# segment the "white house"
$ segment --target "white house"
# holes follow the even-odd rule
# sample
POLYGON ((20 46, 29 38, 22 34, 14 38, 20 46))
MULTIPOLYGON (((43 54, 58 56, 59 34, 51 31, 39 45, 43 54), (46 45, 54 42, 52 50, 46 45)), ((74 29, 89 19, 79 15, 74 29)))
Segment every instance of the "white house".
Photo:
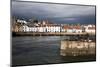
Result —
POLYGON ((75 32, 74 31, 72 27, 68 27, 67 30, 67 32, 71 33, 75 32))
POLYGON ((24 20, 22 20, 18 19, 17 22, 24 23, 26 24, 27 22, 24 20))
POLYGON ((60 28, 62 27, 53 25, 51 26, 46 26, 47 33, 48 32, 60 32, 60 28))
POLYGON ((56 28, 55 32, 60 32, 61 27, 59 26, 54 27, 56 28))
POLYGON ((67 31, 67 32, 72 33, 73 33, 73 29, 68 28, 67 31))
POLYGON ((29 32, 29 27, 27 25, 23 25, 23 31, 25 32, 29 32))
POLYGON ((61 31, 62 32, 67 32, 68 26, 63 26, 62 24, 61 31))
POLYGON ((38 32, 44 32, 44 27, 38 27, 38 32))
POLYGON ((82 28, 79 26, 78 26, 73 29, 75 29, 75 33, 81 33, 82 32, 82 28))
POLYGON ((62 32, 75 33, 83 31, 82 30, 76 26, 70 26, 64 25, 61 30, 62 30, 62 32))
POLYGON ((88 29, 87 27, 85 31, 88 33, 95 33, 95 27, 88 27, 88 29))
POLYGON ((95 33, 95 25, 89 25, 85 27, 85 32, 90 33, 95 33))
POLYGON ((76 29, 76 33, 81 33, 82 31, 82 29, 76 29))

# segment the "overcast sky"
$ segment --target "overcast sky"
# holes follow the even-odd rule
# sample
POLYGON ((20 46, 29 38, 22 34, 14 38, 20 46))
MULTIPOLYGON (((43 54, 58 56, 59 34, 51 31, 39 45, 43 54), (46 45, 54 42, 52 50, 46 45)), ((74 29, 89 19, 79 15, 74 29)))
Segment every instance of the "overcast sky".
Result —
POLYGON ((12 1, 12 7, 11 12, 12 10, 12 16, 15 16, 19 18, 24 18, 29 19, 33 17, 38 18, 36 19, 43 20, 48 19, 50 21, 57 23, 74 23, 87 24, 85 23, 90 24, 95 24, 95 6, 85 6, 75 5, 71 5, 65 4, 67 5, 61 4, 52 4, 44 3, 28 2, 20 2, 12 1))

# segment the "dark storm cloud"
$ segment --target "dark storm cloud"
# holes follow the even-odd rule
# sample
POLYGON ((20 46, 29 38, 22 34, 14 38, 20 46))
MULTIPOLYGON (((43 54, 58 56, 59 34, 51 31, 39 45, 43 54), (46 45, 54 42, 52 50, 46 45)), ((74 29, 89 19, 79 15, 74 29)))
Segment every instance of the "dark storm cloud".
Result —
POLYGON ((93 6, 86 6, 72 5, 67 5, 53 4, 40 3, 28 2, 17 2, 13 1, 12 4, 12 15, 20 17, 30 18, 35 17, 39 19, 46 19, 59 23, 68 23, 66 22, 71 23, 78 23, 76 22, 83 23, 95 23, 95 7, 93 6))

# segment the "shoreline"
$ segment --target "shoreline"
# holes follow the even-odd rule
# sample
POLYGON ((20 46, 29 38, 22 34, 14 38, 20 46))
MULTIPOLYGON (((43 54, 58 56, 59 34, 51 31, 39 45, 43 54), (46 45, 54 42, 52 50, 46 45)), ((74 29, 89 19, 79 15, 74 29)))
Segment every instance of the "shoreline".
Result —
POLYGON ((49 32, 45 33, 41 32, 12 32, 12 36, 84 36, 95 35, 95 33, 72 33, 60 32, 51 32, 53 33, 49 32))

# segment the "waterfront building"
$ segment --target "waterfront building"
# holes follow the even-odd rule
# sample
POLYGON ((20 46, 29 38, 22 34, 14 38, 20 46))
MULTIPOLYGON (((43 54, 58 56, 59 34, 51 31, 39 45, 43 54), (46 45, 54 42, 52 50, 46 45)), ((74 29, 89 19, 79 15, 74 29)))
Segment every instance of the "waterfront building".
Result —
POLYGON ((74 33, 79 33, 83 32, 90 33, 95 33, 95 25, 90 25, 92 24, 86 25, 75 25, 71 24, 73 25, 62 24, 58 25, 60 24, 54 24, 50 22, 46 21, 39 22, 35 23, 29 23, 24 20, 17 19, 15 23, 15 21, 13 21, 14 23, 12 27, 12 31, 15 32, 45 32, 43 33, 48 32, 52 32, 50 33, 55 32, 61 32, 74 33))
POLYGON ((55 25, 48 25, 45 27, 43 28, 47 28, 45 30, 45 32, 60 32, 60 30, 61 26, 55 25))
POLYGON ((60 32, 61 27, 58 25, 55 27, 56 31, 56 32, 60 32))
POLYGON ((16 22, 13 26, 13 32, 22 32, 23 30, 23 25, 20 23, 16 22))
POLYGON ((74 33, 81 33, 82 31, 82 30, 81 26, 63 26, 62 28, 63 32, 74 33))
POLYGON ((41 26, 42 27, 38 27, 38 32, 45 32, 45 28, 41 26))
POLYGON ((29 32, 33 32, 33 27, 29 27, 29 32))
POLYGON ((75 31, 71 28, 68 28, 67 31, 69 33, 73 33, 75 31))
POLYGON ((38 28, 37 30, 37 27, 33 27, 33 32, 37 32, 38 28))
POLYGON ((75 26, 63 25, 61 28, 61 32, 65 32, 72 33, 81 33, 82 31, 82 30, 81 26, 75 26))
POLYGON ((23 31, 25 32, 29 32, 29 27, 27 25, 23 25, 23 31))
POLYGON ((46 26, 46 30, 48 31, 45 32, 51 32, 51 27, 50 26, 46 26))
POLYGON ((90 33, 95 33, 95 25, 89 25, 85 26, 85 32, 90 33))
POLYGON ((73 33, 74 31, 72 26, 68 26, 67 31, 69 33, 73 33))
POLYGON ((81 26, 74 26, 73 32, 74 31, 76 33, 81 33, 82 31, 82 30, 81 26))
POLYGON ((61 32, 67 32, 68 27, 69 26, 65 25, 63 27, 62 25, 61 32))
POLYGON ((26 24, 28 23, 24 20, 22 20, 18 19, 17 22, 26 24))

